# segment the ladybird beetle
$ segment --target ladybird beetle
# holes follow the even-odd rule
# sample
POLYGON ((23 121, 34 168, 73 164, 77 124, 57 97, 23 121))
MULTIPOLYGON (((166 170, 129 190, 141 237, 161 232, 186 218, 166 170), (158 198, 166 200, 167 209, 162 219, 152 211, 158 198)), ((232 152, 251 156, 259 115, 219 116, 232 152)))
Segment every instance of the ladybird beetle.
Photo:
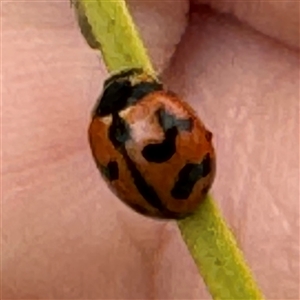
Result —
POLYGON ((140 69, 131 69, 114 75, 105 81, 103 94, 99 98, 93 113, 92 119, 89 129, 89 140, 93 156, 99 170, 115 195, 137 212, 147 216, 169 219, 179 219, 191 214, 205 197, 213 182, 215 175, 215 153, 212 143, 212 133, 207 130, 191 107, 172 92, 164 90, 163 86, 159 80, 140 69))

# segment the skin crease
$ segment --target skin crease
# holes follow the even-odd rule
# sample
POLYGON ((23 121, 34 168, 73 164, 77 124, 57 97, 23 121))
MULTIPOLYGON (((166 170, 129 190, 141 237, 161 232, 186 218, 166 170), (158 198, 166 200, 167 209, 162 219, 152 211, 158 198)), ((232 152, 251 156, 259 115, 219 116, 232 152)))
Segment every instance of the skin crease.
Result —
MULTIPOLYGON (((112 195, 101 179, 91 157, 87 137, 90 112, 101 90, 103 81, 107 75, 104 65, 82 40, 69 6, 69 2, 6 2, 2 4, 2 69, 3 73, 2 112, 2 299, 211 299, 173 223, 154 221, 135 214, 112 195)), ((233 231, 267 299, 299 299, 299 155, 299 71, 298 50, 282 38, 295 30, 289 12, 283 9, 280 19, 287 32, 279 33, 276 41, 250 28, 255 26, 255 18, 246 27, 230 16, 220 16, 206 7, 192 7, 189 22, 185 29, 188 3, 173 1, 174 24, 163 24, 166 6, 155 8, 156 2, 144 4, 129 3, 133 14, 140 16, 137 20, 154 61, 159 61, 160 69, 167 66, 163 74, 167 85, 186 99, 198 112, 205 124, 213 132, 218 161, 217 177, 213 189, 214 196, 233 231), (162 22, 157 30, 165 32, 156 36, 150 28, 156 17, 162 22), (164 39, 170 36, 169 45, 164 39), (159 53, 158 44, 163 48, 159 53)), ((270 18, 264 33, 268 33, 278 21, 270 18)), ((266 16, 267 12, 262 10, 261 15, 266 16)))

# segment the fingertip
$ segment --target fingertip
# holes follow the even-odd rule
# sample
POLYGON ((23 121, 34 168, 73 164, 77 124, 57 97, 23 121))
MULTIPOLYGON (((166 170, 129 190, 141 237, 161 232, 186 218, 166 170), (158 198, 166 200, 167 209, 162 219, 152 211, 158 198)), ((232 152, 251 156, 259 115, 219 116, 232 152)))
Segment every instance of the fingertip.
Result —
POLYGON ((131 13, 141 35, 156 70, 160 73, 167 67, 174 52, 181 39, 188 22, 189 0, 169 1, 149 1, 143 0, 139 1, 131 0, 127 0, 128 6, 131 13))
POLYGON ((207 5, 222 14, 230 14, 234 16, 243 23, 248 25, 257 31, 283 44, 292 49, 299 49, 299 1, 231 1, 221 0, 217 1, 207 0, 195 0, 194 3, 201 5, 207 5))

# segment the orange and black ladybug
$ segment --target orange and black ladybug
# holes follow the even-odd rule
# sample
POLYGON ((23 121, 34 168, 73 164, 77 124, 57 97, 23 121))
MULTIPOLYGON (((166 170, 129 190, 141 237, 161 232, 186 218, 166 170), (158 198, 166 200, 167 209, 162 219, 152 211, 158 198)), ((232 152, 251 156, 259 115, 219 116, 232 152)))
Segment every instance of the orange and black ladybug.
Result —
POLYGON ((195 210, 206 195, 212 184, 215 176, 215 154, 212 142, 212 134, 207 130, 191 107, 172 92, 165 91, 162 84, 154 77, 139 69, 133 69, 115 74, 104 83, 104 90, 95 108, 89 130, 89 139, 93 156, 100 171, 113 192, 124 202, 139 213, 149 216, 168 219, 172 218, 177 219, 187 216, 195 210))

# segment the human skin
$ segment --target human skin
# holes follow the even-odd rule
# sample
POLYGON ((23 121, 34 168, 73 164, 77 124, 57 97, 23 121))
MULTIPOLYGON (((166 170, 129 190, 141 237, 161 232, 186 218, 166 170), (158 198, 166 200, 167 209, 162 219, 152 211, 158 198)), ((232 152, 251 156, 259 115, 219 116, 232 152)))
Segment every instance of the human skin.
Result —
MULTIPOLYGON (((3 2, 2 7, 2 225, 2 299, 211 299, 181 238, 175 222, 160 222, 140 216, 129 209, 113 196, 100 177, 92 159, 87 139, 90 112, 102 88, 102 84, 107 75, 104 65, 95 52, 89 49, 80 34, 68 1, 56 2, 3 2)), ((130 2, 130 8, 156 67, 161 71, 168 87, 180 95, 195 108, 207 127, 213 131, 218 160, 218 170, 212 193, 235 236, 257 280, 267 299, 299 299, 299 293, 299 52, 299 5, 295 2, 273 2, 258 6, 253 2, 215 2, 214 9, 235 14, 239 20, 228 15, 222 16, 205 6, 191 7, 184 1, 173 1, 170 13, 170 2, 141 2, 130 2)))

